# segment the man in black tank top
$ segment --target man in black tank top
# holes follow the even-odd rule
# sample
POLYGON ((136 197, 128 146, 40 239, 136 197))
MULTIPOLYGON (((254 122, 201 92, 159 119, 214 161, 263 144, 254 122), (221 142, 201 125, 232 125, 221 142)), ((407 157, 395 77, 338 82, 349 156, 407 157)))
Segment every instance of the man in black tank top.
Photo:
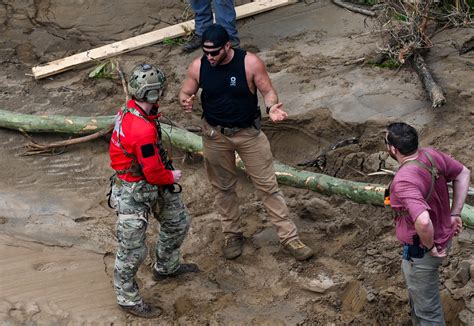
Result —
POLYGON ((201 88, 201 100, 203 111, 203 147, 205 168, 210 182, 216 192, 216 208, 220 215, 225 241, 223 248, 225 258, 234 259, 241 255, 243 242, 236 186, 236 152, 244 164, 247 172, 257 190, 257 193, 277 230, 282 247, 298 260, 305 260, 313 256, 313 250, 300 241, 295 224, 289 217, 286 202, 278 186, 273 165, 273 159, 268 139, 260 129, 261 112, 258 106, 257 89, 262 94, 270 119, 274 122, 284 120, 288 114, 282 109, 283 105, 278 99, 262 60, 254 54, 238 49, 232 49, 226 30, 218 24, 210 26, 203 34, 202 41, 203 56, 194 60, 190 65, 179 95, 180 102, 185 112, 192 112, 196 92, 201 88))

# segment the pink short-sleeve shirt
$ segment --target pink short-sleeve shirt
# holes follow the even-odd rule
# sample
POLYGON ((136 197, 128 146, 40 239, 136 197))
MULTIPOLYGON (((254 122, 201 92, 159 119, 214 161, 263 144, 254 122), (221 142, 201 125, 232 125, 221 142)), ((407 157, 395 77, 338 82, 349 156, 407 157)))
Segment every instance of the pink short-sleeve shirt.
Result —
POLYGON ((463 165, 446 154, 431 148, 421 148, 417 160, 430 167, 431 164, 424 152, 428 152, 431 156, 439 172, 439 176, 435 183, 434 189, 427 203, 426 198, 430 190, 432 180, 431 173, 427 170, 415 164, 407 164, 401 167, 395 176, 390 187, 390 204, 393 210, 396 211, 396 235, 399 241, 403 244, 413 244, 413 237, 416 233, 414 224, 418 216, 427 209, 434 228, 434 241, 436 245, 444 247, 453 235, 450 213, 450 204, 447 183, 455 179, 463 169, 463 165))

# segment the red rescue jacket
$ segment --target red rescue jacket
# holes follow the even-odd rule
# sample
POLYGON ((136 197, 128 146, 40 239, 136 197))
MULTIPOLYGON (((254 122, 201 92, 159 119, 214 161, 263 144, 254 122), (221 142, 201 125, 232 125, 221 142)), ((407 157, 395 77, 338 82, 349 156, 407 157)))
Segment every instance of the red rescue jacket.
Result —
POLYGON ((126 108, 120 109, 116 117, 115 126, 110 143, 109 152, 112 168, 117 171, 117 177, 128 182, 136 182, 145 179, 148 183, 158 185, 171 185, 175 182, 171 170, 166 170, 159 153, 158 143, 159 141, 159 124, 157 120, 161 114, 153 115, 146 115, 140 107, 136 104, 135 100, 129 100, 126 108), (133 161, 141 167, 141 173, 137 173, 129 170, 133 161))

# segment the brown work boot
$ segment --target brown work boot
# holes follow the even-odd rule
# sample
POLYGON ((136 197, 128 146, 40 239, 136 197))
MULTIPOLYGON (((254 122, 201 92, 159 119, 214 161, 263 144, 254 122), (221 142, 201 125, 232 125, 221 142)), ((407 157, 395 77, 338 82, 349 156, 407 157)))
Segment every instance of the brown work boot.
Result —
POLYGON ((240 233, 240 235, 235 235, 227 237, 225 239, 223 250, 224 257, 227 259, 234 259, 238 257, 242 254, 243 241, 243 237, 240 233))
POLYGON ((136 305, 130 306, 125 306, 119 305, 122 310, 132 315, 144 318, 152 318, 157 317, 162 314, 162 309, 158 307, 149 304, 142 301, 141 303, 136 305))
POLYGON ((175 277, 183 274, 190 273, 196 273, 200 271, 197 265, 192 263, 187 263, 185 264, 180 264, 177 270, 170 274, 162 274, 158 272, 153 268, 153 279, 156 281, 161 281, 166 279, 169 278, 175 277))
POLYGON ((296 260, 301 261, 306 260, 312 257, 314 254, 313 250, 307 246, 298 239, 294 239, 284 245, 284 249, 292 255, 296 260))

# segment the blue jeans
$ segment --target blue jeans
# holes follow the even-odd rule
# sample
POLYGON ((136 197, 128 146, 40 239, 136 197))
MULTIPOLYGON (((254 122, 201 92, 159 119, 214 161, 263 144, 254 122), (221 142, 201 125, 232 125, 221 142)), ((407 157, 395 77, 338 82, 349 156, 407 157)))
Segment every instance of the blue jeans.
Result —
POLYGON ((216 22, 224 27, 228 33, 231 40, 239 40, 238 33, 236 27, 236 14, 233 0, 190 0, 191 7, 195 13, 195 19, 196 35, 202 36, 203 32, 211 25, 213 24, 213 14, 211 4, 213 2, 215 14, 216 22))

